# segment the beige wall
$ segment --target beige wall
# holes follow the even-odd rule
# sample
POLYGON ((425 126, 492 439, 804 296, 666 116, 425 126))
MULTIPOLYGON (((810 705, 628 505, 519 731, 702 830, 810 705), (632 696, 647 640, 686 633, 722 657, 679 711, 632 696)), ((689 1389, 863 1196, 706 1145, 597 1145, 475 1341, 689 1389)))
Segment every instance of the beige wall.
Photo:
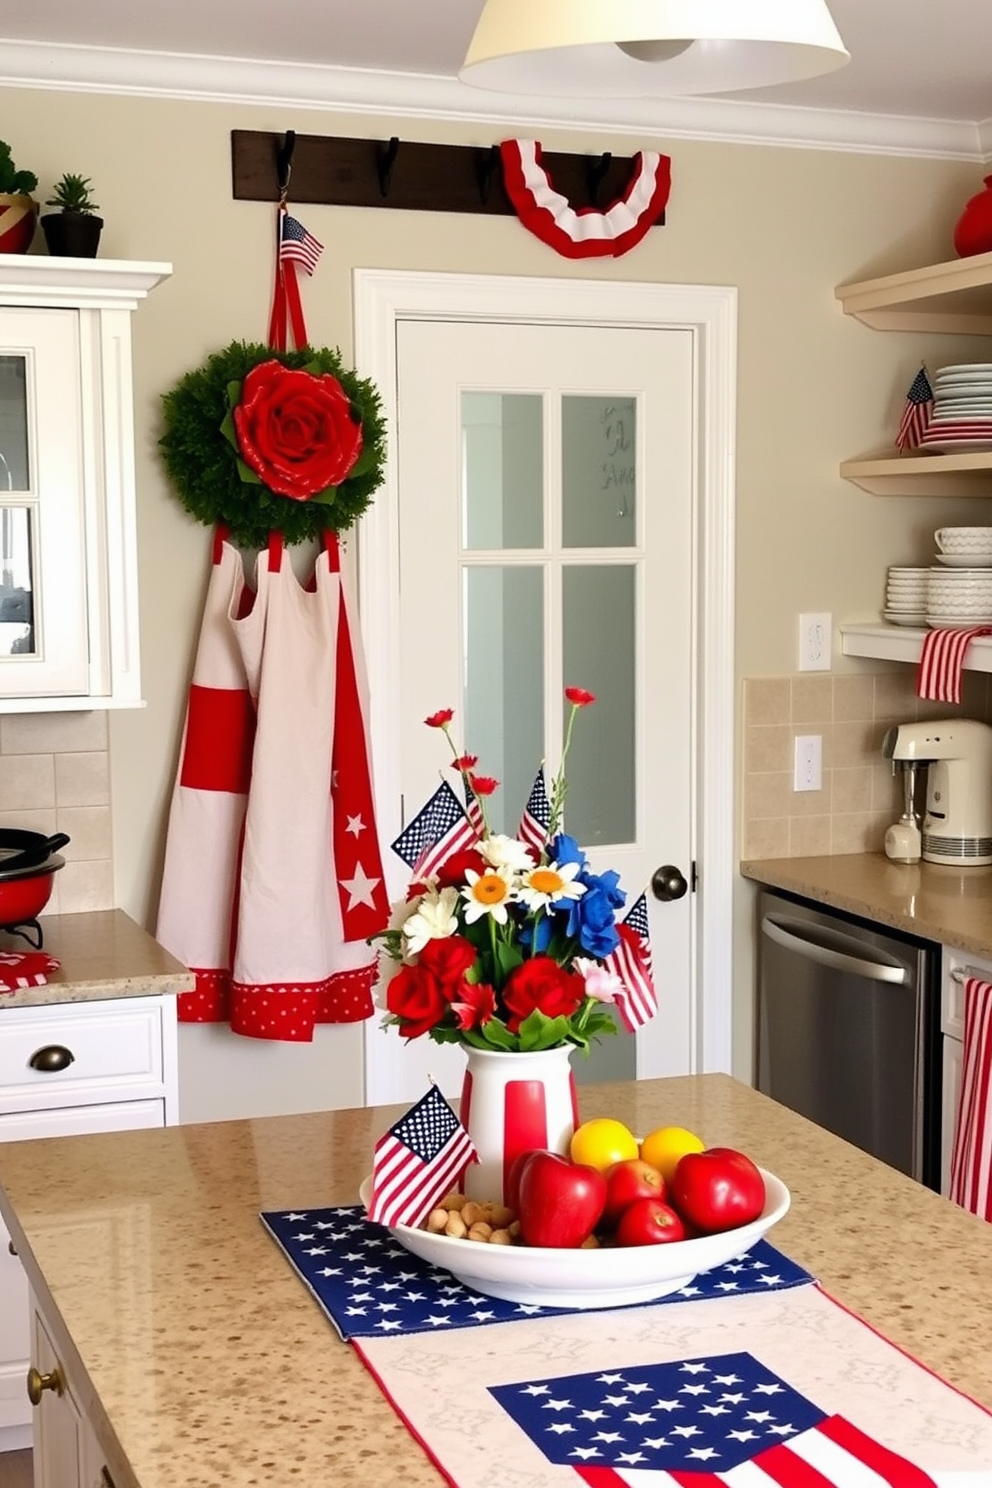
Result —
MULTIPOLYGON (((636 143, 661 148, 673 157, 673 186, 667 225, 615 264, 569 265, 510 219, 301 206, 299 215, 328 247, 305 297, 311 338, 351 353, 350 273, 357 266, 738 285, 739 369, 737 677, 783 676, 794 668, 795 614, 803 608, 851 618, 875 616, 884 564, 917 560, 936 524, 975 516, 974 503, 873 499, 838 479, 838 462, 887 443, 925 342, 919 336, 879 336, 841 315, 832 293, 836 283, 949 257, 951 224, 982 178, 978 165, 831 152, 545 131, 545 147, 629 153, 636 143)), ((272 208, 231 200, 229 131, 235 127, 490 143, 513 129, 353 117, 302 110, 9 89, 4 103, 5 135, 19 164, 39 172, 42 196, 64 169, 91 176, 106 222, 101 256, 172 261, 175 275, 138 310, 134 322, 143 672, 147 709, 109 718, 116 901, 141 921, 153 924, 168 796, 208 557, 207 533, 190 521, 166 488, 155 454, 160 393, 204 355, 235 337, 264 340, 270 291, 272 208)), ((183 1030, 184 1114, 348 1103, 358 1098, 359 1030, 335 1029, 291 1061, 196 1028, 183 1030)), ((741 884, 737 907, 737 1065, 747 1070, 751 967, 748 888, 741 884)), ((839 662, 838 673, 865 671, 865 664, 839 662)), ((947 340, 956 360, 970 347, 947 340)))

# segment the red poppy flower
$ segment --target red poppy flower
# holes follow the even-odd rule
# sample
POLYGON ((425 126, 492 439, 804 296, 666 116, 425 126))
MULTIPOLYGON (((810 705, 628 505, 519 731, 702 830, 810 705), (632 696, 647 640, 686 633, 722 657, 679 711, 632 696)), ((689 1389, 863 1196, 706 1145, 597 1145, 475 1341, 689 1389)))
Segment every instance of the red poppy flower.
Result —
POLYGON ((459 1000, 452 1003, 451 1008, 460 1030, 483 1026, 495 1013, 495 996, 491 986, 482 983, 473 985, 465 983, 459 1000))
POLYGON ((469 754, 463 754, 452 761, 452 768, 463 773, 468 772, 474 769, 478 762, 478 756, 469 754))
POLYGON ((454 715, 454 710, 449 708, 439 710, 428 717, 423 721, 427 726, 433 728, 444 728, 452 719, 454 715))
POLYGON ((564 696, 573 706, 581 708, 590 705, 596 701, 595 695, 588 690, 578 687, 565 687, 564 696))
POLYGON ((499 781, 493 777, 479 776, 469 774, 468 778, 470 786, 474 794, 479 797, 485 797, 493 794, 499 786, 499 781))
POLYGON ((232 412, 239 450, 244 461, 269 490, 300 502, 340 484, 353 468, 362 450, 362 427, 340 382, 331 373, 319 374, 287 367, 275 359, 255 365, 244 378, 239 402, 232 412))

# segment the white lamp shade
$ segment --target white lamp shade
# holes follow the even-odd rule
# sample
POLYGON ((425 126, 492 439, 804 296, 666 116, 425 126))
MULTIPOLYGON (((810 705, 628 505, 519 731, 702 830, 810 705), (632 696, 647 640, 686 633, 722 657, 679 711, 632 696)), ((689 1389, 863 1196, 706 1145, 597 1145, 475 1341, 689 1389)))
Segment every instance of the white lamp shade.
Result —
POLYGON ((459 76, 463 82, 499 92, 556 96, 640 97, 728 92, 803 80, 839 68, 850 59, 823 0, 487 0, 459 76))

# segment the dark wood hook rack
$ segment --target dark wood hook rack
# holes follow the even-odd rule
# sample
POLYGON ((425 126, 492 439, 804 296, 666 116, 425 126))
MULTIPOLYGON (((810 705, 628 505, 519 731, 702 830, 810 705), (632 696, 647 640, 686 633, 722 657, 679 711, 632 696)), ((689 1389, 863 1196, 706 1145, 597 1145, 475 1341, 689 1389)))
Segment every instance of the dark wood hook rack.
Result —
MULTIPOLYGON (((278 202, 284 175, 287 189, 291 169, 293 203, 333 205, 499 215, 516 215, 504 189, 498 144, 474 146, 439 144, 402 140, 398 136, 382 140, 242 130, 231 131, 233 198, 239 200, 278 202)), ((544 152, 544 162, 554 187, 576 208, 614 201, 627 188, 633 168, 633 157, 544 152)), ((655 225, 665 223, 663 213, 655 225)))

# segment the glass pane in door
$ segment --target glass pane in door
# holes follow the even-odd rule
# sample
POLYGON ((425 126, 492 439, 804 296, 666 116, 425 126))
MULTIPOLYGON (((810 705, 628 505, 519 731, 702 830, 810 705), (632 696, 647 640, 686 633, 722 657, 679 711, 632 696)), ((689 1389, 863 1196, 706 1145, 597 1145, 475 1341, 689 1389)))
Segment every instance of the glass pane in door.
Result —
POLYGON ((634 842, 636 835, 635 742, 636 694, 636 568, 634 564, 568 565, 563 570, 562 612, 563 674, 565 686, 581 686, 595 693, 597 702, 586 710, 574 732, 567 764, 568 790, 565 813, 566 831, 586 847, 634 842))
POLYGON ((538 394, 463 391, 461 406, 463 473, 462 527, 464 548, 475 550, 541 548, 543 541, 543 398, 538 394))
POLYGON ((562 517, 563 545, 567 548, 633 546, 636 540, 636 403, 633 397, 562 396, 562 517))
POLYGON ((23 506, 0 506, 0 656, 31 655, 35 653, 32 559, 32 510, 23 506))
POLYGON ((485 566, 465 567, 463 600, 465 731, 465 750, 479 755, 478 773, 499 779, 499 791, 485 802, 490 830, 514 835, 544 754, 543 573, 539 566, 485 566))
POLYGON ((6 354, 0 356, 0 498, 4 491, 26 491, 30 489, 26 379, 26 360, 24 356, 6 354))

